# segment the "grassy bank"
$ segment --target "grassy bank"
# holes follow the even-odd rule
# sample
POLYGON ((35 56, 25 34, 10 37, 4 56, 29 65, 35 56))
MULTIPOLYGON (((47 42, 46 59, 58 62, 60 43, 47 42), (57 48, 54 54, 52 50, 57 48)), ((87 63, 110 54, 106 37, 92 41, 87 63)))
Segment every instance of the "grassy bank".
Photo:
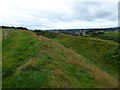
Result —
POLYGON ((119 61, 120 53, 118 49, 119 44, 115 42, 101 39, 94 38, 84 37, 75 36, 67 35, 61 35, 63 34, 59 35, 58 37, 52 39, 55 41, 65 46, 65 47, 70 49, 87 58, 91 61, 97 65, 98 65, 102 68, 105 69, 112 74, 117 76, 118 70, 118 69, 120 65, 119 61))
MULTIPOLYGON (((118 83, 117 79, 114 78, 109 74, 102 70, 98 67, 91 63, 89 61, 87 58, 82 56, 77 52, 65 46, 61 45, 63 41, 61 38, 56 38, 56 40, 54 41, 45 37, 40 35, 38 36, 34 33, 29 31, 15 30, 7 37, 7 38, 3 40, 3 88, 53 88, 98 88, 113 88, 117 87, 118 83), (61 44, 59 44, 60 42, 61 39, 61 44)), ((67 37, 63 37, 65 41, 67 37)))

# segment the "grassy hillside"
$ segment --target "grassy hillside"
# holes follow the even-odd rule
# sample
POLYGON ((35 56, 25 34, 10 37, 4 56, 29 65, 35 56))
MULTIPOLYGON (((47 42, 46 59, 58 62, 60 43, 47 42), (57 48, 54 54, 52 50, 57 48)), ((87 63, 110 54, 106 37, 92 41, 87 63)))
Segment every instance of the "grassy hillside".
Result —
MULTIPOLYGON (((104 88, 113 88, 117 87, 118 83, 117 79, 114 78, 109 74, 103 71, 96 66, 94 64, 90 63, 88 59, 73 51, 67 48, 60 44, 55 42, 52 40, 42 36, 38 36, 34 33, 29 31, 15 30, 7 36, 3 41, 3 88, 43 88, 48 87, 48 88, 52 87, 57 88, 61 87, 62 88, 95 88, 99 87, 104 88)), ((62 38, 60 42, 63 42, 62 38)), ((59 41, 58 37, 56 40, 59 41)))
POLYGON ((55 41, 65 46, 65 47, 70 49, 85 57, 97 65, 98 65, 102 68, 107 70, 109 72, 115 75, 117 75, 119 66, 120 66, 119 57, 120 59, 120 53, 118 49, 119 44, 112 41, 104 40, 95 38, 81 37, 77 36, 65 35, 61 35, 63 34, 59 35, 58 37, 52 39, 55 41))
MULTIPOLYGON (((90 61, 101 68, 101 69, 105 70, 113 75, 117 78, 118 71, 120 64, 119 60, 120 56, 120 53, 118 49, 119 49, 119 43, 114 42, 109 40, 100 39, 95 37, 84 37, 68 35, 62 34, 58 34, 50 32, 39 31, 35 31, 35 34, 36 32, 38 36, 40 34, 52 39, 57 42, 65 46, 65 47, 70 49, 85 57, 90 61), (50 37, 50 36, 54 36, 55 37, 50 37)), ((104 34, 110 37, 111 36, 112 39, 112 36, 114 40, 114 37, 119 37, 115 35, 119 33, 114 32, 110 32, 110 33, 108 31, 109 35, 106 34, 104 34), (111 35, 109 34, 114 33, 115 34, 111 35)))

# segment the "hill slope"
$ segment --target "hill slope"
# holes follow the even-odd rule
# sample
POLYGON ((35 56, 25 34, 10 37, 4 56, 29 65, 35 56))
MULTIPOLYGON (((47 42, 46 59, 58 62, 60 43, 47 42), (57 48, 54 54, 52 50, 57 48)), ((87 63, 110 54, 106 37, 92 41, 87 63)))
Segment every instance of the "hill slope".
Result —
POLYGON ((99 69, 98 67, 91 63, 89 63, 88 59, 87 59, 79 54, 71 50, 66 48, 60 44, 55 42, 54 41, 42 36, 38 36, 34 33, 29 31, 15 30, 8 36, 8 37, 3 40, 3 88, 30 88, 41 88, 48 87, 77 88, 92 88, 96 87, 107 88, 113 88, 117 87, 118 83, 117 79, 114 78, 109 74, 99 69))
MULTIPOLYGON (((102 69, 108 72, 115 77, 118 78, 117 75, 118 77, 118 69, 120 69, 120 61, 119 63, 120 57, 120 49, 119 51, 120 44, 116 42, 109 40, 100 39, 96 37, 87 37, 77 36, 61 34, 51 32, 39 31, 33 31, 38 35, 42 35, 51 39, 52 39, 58 43, 59 43, 66 47, 67 48, 72 50, 80 55, 84 56, 85 57, 91 62, 95 65, 100 67, 102 69)), ((116 32, 112 34, 112 33, 111 31, 109 36, 113 39, 114 39, 114 38, 117 34, 117 32, 116 32)))
POLYGON ((98 66, 102 69, 104 69, 108 72, 112 74, 116 77, 117 77, 118 71, 120 64, 119 60, 120 56, 119 47, 119 43, 114 42, 112 41, 100 39, 95 38, 83 37, 78 36, 66 35, 61 34, 57 35, 55 38, 51 38, 55 41, 65 46, 65 47, 74 51, 80 55, 81 55, 87 58, 91 62, 98 66))

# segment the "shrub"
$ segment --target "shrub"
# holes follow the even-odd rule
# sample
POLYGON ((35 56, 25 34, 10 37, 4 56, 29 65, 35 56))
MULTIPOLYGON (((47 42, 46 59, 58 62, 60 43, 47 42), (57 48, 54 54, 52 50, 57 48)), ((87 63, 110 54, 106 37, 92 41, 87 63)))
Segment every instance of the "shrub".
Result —
POLYGON ((55 38, 57 35, 57 33, 50 32, 46 31, 34 30, 36 31, 32 31, 34 32, 38 35, 42 35, 49 38, 55 38))

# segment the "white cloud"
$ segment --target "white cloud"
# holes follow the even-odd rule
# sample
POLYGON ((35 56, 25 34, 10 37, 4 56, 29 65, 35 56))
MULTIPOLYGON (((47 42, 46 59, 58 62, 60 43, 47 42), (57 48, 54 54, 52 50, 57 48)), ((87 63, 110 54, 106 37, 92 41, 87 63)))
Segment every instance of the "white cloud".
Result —
POLYGON ((88 0, 0 0, 0 25, 19 26, 25 26, 29 28, 45 29, 54 28, 82 28, 107 27, 112 27, 117 26, 118 22, 118 12, 117 10, 118 8, 117 3, 118 5, 118 0, 110 0, 105 2, 102 0, 97 1, 95 0, 91 0, 95 2, 88 2, 88 0))

